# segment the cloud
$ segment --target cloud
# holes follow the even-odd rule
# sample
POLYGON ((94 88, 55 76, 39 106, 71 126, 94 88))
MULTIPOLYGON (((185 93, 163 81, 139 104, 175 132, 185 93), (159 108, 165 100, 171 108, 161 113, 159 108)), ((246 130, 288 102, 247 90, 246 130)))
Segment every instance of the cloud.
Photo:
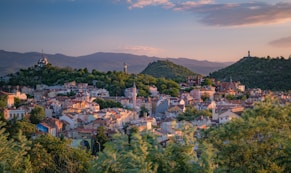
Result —
POLYGON ((291 20, 291 3, 284 2, 280 2, 273 4, 269 4, 265 2, 259 2, 237 3, 216 3, 215 0, 203 0, 195 1, 191 0, 185 1, 163 0, 127 0, 127 3, 130 4, 129 9, 138 8, 143 8, 147 6, 160 6, 176 11, 188 11, 198 18, 200 22, 206 25, 215 26, 234 26, 257 25, 263 25, 270 24, 283 23, 291 20))
POLYGON ((127 0, 127 4, 128 3, 130 4, 129 9, 138 8, 143 8, 147 6, 158 6, 160 5, 166 8, 170 8, 174 6, 174 4, 168 0, 127 0))
POLYGON ((276 40, 274 40, 268 43, 271 45, 277 47, 287 48, 291 48, 291 36, 288 37, 280 38, 276 40))
POLYGON ((138 45, 136 46, 124 46, 119 50, 117 51, 120 51, 128 53, 140 54, 145 55, 155 55, 163 51, 163 50, 158 48, 147 46, 138 45))
POLYGON ((253 3, 229 4, 214 4, 202 6, 195 8, 190 9, 193 13, 197 13, 201 15, 200 22, 207 25, 224 26, 233 26, 256 25, 262 25, 279 23, 283 23, 287 21, 291 20, 291 3, 279 3, 272 5, 261 2, 255 2, 253 3))
POLYGON ((189 10, 193 8, 199 7, 200 6, 208 4, 213 4, 214 2, 214 0, 201 0, 197 2, 195 1, 188 1, 175 4, 176 5, 172 8, 176 11, 182 11, 189 10))

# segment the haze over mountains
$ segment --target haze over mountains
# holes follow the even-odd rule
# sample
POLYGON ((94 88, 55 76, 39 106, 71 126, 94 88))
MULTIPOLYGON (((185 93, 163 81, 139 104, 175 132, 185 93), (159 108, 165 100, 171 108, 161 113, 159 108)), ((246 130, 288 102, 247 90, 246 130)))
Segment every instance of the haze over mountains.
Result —
MULTIPOLYGON (((184 66, 196 73, 206 75, 217 70, 225 67, 231 64, 231 62, 218 62, 200 61, 192 59, 182 58, 164 58, 144 56, 122 53, 108 53, 98 52, 93 54, 76 57, 63 55, 64 54, 44 54, 44 55, 52 65, 57 66, 63 67, 82 68, 88 68, 88 70, 96 69, 96 70, 105 72, 108 71, 122 71, 124 62, 128 65, 128 73, 140 73, 146 68, 148 64, 154 61, 161 60, 168 60, 176 64, 184 66)), ((37 62, 42 56, 42 54, 37 52, 20 53, 16 52, 11 52, 0 50, 0 76, 8 74, 17 72, 19 69, 34 66, 37 62)))

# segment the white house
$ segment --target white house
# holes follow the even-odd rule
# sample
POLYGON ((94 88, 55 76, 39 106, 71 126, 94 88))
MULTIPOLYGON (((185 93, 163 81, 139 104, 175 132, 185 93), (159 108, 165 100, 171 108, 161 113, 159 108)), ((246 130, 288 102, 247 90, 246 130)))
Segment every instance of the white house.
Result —
POLYGON ((109 96, 109 91, 106 91, 108 90, 101 88, 103 89, 95 89, 90 91, 90 96, 93 97, 97 97, 95 98, 100 97, 109 97, 110 95, 109 96))
POLYGON ((70 129, 74 129, 77 128, 78 124, 77 120, 78 116, 76 115, 67 114, 63 114, 59 119, 61 121, 63 121, 67 123, 68 125, 69 123, 70 129))
POLYGON ((227 123, 228 122, 232 120, 238 118, 242 118, 237 114, 235 113, 230 110, 227 111, 219 115, 218 116, 219 124, 227 123))
POLYGON ((13 120, 11 119, 16 118, 18 120, 22 120, 24 116, 26 113, 26 111, 21 109, 12 109, 8 108, 10 109, 5 109, 4 112, 4 118, 7 120, 13 120))

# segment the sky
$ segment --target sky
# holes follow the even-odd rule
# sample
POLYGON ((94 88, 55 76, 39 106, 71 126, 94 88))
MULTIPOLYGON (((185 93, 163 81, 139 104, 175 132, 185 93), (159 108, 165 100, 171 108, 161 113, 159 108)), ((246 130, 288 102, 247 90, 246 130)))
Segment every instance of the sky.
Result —
POLYGON ((259 0, 255 1, 243 0, 117 0, 0 0, 0 50, 20 52, 41 52, 53 54, 59 53, 71 56, 78 56, 91 54, 97 52, 111 52, 153 56, 164 58, 177 58, 181 57, 202 60, 222 62, 236 61, 247 55, 249 50, 252 56, 264 57, 268 56, 275 57, 282 56, 288 59, 291 54, 291 0, 259 0))

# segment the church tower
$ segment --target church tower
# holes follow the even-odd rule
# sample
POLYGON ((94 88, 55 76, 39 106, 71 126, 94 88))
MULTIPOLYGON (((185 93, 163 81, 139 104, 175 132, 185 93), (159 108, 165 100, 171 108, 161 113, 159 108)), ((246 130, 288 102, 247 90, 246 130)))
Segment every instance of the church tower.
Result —
POLYGON ((124 70, 123 68, 124 72, 125 73, 127 74, 128 72, 128 67, 126 63, 124 63, 124 70))
POLYGON ((248 51, 248 58, 252 57, 250 55, 250 51, 248 51))

